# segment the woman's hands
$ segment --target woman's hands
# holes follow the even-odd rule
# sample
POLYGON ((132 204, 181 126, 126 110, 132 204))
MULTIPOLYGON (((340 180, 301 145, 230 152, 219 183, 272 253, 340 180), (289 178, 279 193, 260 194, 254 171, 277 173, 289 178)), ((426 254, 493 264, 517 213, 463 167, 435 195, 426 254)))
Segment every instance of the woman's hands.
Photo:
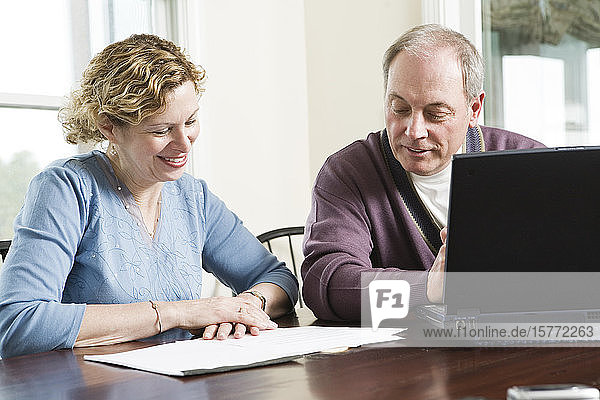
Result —
POLYGON ((249 326, 249 332, 253 335, 258 335, 260 330, 275 329, 277 326, 261 308, 260 300, 251 294, 242 293, 236 297, 215 297, 196 300, 182 301, 171 303, 163 303, 168 310, 175 305, 177 318, 180 322, 172 327, 177 327, 188 330, 194 335, 202 333, 203 339, 226 339, 232 331, 236 339, 245 335, 249 326))
MULTIPOLYGON (((237 313, 248 314, 245 318, 241 318, 227 322, 223 322, 219 324, 212 324, 205 327, 201 337, 204 339, 212 339, 225 340, 233 331, 233 337, 237 339, 241 338, 248 332, 254 336, 258 335, 262 329, 273 329, 277 328, 277 324, 269 319, 269 317, 261 308, 261 301, 255 296, 249 293, 243 292, 236 297, 230 298, 221 298, 224 299, 233 300, 235 304, 241 303, 240 308, 238 308, 237 313), (265 328, 251 322, 245 322, 241 319, 248 319, 250 315, 258 321, 264 321, 265 315, 268 320, 265 328)), ((200 334, 200 331, 194 330, 189 330, 193 334, 200 334)))
MULTIPOLYGON (((247 290, 259 292, 266 301, 265 306, 265 311, 261 315, 268 313, 271 317, 275 318, 285 314, 293 309, 293 304, 291 304, 287 295, 279 286, 271 283, 260 283, 247 290)), ((277 325, 269 320, 273 324, 272 327, 262 328, 259 326, 241 322, 228 321, 223 323, 206 326, 202 335, 204 339, 212 339, 216 337, 219 340, 226 339, 232 331, 234 338, 241 338, 248 332, 253 335, 258 335, 261 329, 274 329, 277 325)), ((254 305, 257 309, 261 310, 262 300, 258 297, 248 292, 242 292, 235 298, 254 305)))
POLYGON ((154 301, 158 309, 154 310, 149 301, 125 304, 87 304, 79 334, 75 343, 76 347, 111 344, 140 339, 156 335, 162 328, 163 332, 173 328, 179 328, 187 330, 194 334, 203 334, 204 339, 226 339, 233 331, 234 337, 239 338, 248 332, 256 336, 261 330, 274 329, 278 326, 271 320, 269 315, 275 318, 292 310, 293 306, 284 291, 273 283, 260 283, 251 288, 261 293, 266 299, 266 312, 261 309, 261 300, 249 293, 242 293, 236 297, 216 297, 178 301, 154 301), (159 327, 157 310, 162 319, 159 327))

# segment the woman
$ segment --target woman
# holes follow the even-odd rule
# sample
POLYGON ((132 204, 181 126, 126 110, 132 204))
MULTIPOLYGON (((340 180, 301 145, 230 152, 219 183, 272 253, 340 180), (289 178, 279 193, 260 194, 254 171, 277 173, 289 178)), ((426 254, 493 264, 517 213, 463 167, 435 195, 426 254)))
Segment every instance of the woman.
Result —
POLYGON ((149 337, 169 330, 175 337, 190 336, 202 330, 204 339, 225 338, 233 331, 235 337, 277 327, 268 317, 277 317, 291 310, 297 299, 298 284, 292 273, 260 244, 241 222, 207 187, 205 182, 193 178, 183 172, 192 145, 198 135, 198 98, 203 89, 204 71, 190 62, 175 44, 151 35, 134 35, 127 39, 110 45, 91 60, 83 75, 80 89, 73 92, 69 104, 59 112, 67 142, 74 143, 109 141, 106 153, 97 150, 53 163, 32 180, 22 209, 15 221, 15 234, 9 255, 0 274, 0 356, 5 357, 56 349, 117 343, 149 337), (202 268, 213 273, 239 295, 232 298, 200 298, 202 268))

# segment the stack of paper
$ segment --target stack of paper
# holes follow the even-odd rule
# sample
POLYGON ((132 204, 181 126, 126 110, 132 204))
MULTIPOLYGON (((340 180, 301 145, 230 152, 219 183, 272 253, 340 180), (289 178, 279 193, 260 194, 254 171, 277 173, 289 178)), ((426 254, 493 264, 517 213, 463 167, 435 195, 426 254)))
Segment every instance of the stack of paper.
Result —
POLYGON ((369 328, 329 327, 308 326, 308 327, 285 328, 263 331, 257 336, 247 335, 240 339, 214 340, 195 339, 175 342, 126 352, 103 355, 85 355, 84 360, 108 363, 169 375, 182 376, 226 371, 289 361, 307 354, 338 348, 356 347, 365 344, 385 342, 402 339, 396 334, 402 331, 398 329, 380 329, 374 332, 369 328))

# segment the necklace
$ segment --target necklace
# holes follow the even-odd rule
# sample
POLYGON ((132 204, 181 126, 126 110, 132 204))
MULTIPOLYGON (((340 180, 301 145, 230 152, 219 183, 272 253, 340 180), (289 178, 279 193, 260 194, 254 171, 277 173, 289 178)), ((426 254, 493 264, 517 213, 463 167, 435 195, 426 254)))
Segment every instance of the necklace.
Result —
MULTIPOLYGON (((143 203, 130 191, 129 193, 134 202, 127 199, 127 195, 118 194, 123 202, 126 210, 128 210, 134 217, 138 219, 137 223, 139 227, 141 221, 147 234, 152 238, 154 237, 159 220, 160 220, 161 213, 162 191, 159 195, 155 208, 154 217, 151 219, 152 223, 148 224, 142 210, 143 203), (133 202, 137 206, 137 212, 129 210, 133 202)), ((118 157, 118 153, 115 151, 107 151, 106 155, 112 167, 115 177, 122 182, 124 182, 123 176, 117 162, 112 159, 114 157, 118 157)), ((117 181, 116 189, 118 193, 123 193, 123 187, 117 181)))
POLYGON ((154 216, 151 226, 146 221, 143 212, 141 212, 142 208, 141 209, 141 204, 136 201, 137 205, 140 210, 140 213, 144 227, 147 233, 152 237, 154 237, 158 223, 160 219, 161 211, 161 195, 156 204, 154 216), (150 226, 152 227, 150 230, 150 226))
MULTIPOLYGON (((149 224, 146 223, 146 219, 142 210, 142 202, 138 200, 135 196, 131 195, 133 202, 127 200, 123 200, 125 209, 129 211, 134 217, 138 219, 137 225, 139 226, 141 220, 141 225, 143 225, 146 232, 150 237, 154 238, 157 226, 161 215, 162 193, 161 192, 155 206, 154 219, 153 217, 152 222, 151 229, 149 224), (137 207, 137 211, 131 212, 130 208, 130 204, 135 204, 137 207)), ((120 186, 115 187, 119 193, 123 191, 123 188, 120 186)))

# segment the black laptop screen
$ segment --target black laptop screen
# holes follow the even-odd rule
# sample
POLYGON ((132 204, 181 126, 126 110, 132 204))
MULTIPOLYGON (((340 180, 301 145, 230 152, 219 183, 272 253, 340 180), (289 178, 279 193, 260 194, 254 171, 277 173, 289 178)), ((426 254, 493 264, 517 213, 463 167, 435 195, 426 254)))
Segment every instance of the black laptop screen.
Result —
POLYGON ((572 149, 541 149, 456 155, 453 161, 451 182, 444 300, 449 310, 473 308, 481 312, 522 311, 600 307, 600 279, 595 275, 577 273, 600 273, 600 147, 572 149))
POLYGON ((571 271, 600 272, 600 147, 570 149, 538 149, 523 151, 511 151, 456 155, 453 161, 448 222, 447 270, 459 272, 535 272, 539 271, 564 272, 571 271))

